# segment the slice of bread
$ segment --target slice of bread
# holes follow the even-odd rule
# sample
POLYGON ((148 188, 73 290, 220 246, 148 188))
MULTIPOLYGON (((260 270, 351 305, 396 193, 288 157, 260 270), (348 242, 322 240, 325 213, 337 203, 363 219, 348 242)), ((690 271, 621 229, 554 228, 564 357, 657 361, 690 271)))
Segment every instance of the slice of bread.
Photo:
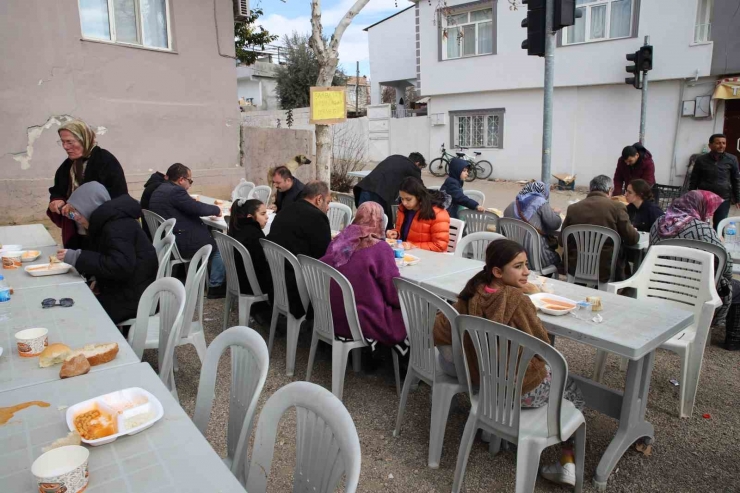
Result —
POLYGON ((72 351, 71 348, 64 344, 60 343, 54 343, 45 348, 39 356, 39 366, 43 368, 63 363, 72 351))
POLYGON ((66 357, 65 361, 68 361, 72 358, 82 353, 87 359, 91 366, 95 366, 109 362, 115 358, 119 349, 117 343, 106 343, 104 344, 95 344, 85 345, 83 348, 74 350, 66 357))

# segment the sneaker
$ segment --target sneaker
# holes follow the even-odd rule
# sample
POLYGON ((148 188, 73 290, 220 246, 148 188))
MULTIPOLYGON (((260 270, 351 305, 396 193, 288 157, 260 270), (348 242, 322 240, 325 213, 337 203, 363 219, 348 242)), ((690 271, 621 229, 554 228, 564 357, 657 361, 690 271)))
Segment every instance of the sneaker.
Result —
POLYGON ((566 485, 575 486, 576 481, 575 464, 571 462, 562 465, 559 461, 553 464, 542 466, 540 470, 542 477, 548 480, 559 484, 566 485))
POLYGON ((225 298, 226 292, 226 284, 223 284, 219 286, 210 287, 208 288, 207 299, 221 299, 225 298))

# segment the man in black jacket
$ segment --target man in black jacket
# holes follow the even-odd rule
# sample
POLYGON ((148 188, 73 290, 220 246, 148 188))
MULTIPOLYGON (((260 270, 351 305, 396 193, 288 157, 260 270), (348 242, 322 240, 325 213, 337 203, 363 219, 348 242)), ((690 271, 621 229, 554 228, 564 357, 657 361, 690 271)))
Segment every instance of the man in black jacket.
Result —
POLYGON ((276 213, 280 212, 300 198, 305 185, 297 178, 293 176, 290 170, 285 166, 279 166, 273 171, 272 182, 277 191, 275 203, 276 213))
POLYGON ((202 222, 201 217, 206 216, 221 216, 222 212, 220 207, 199 202, 190 197, 187 191, 193 183, 191 170, 180 163, 176 163, 169 167, 166 174, 167 180, 158 187, 151 196, 149 203, 149 209, 166 219, 175 218, 176 223, 173 231, 175 235, 177 248, 184 258, 191 258, 203 245, 210 244, 213 248, 211 259, 208 295, 209 299, 224 298, 226 289, 225 278, 225 269, 221 255, 206 225, 202 222))
POLYGON ((141 197, 140 204, 142 209, 149 209, 149 202, 152 194, 160 185, 166 181, 167 177, 160 172, 154 172, 150 177, 145 184, 145 188, 143 192, 141 197))
POLYGON ((737 158, 731 154, 725 152, 726 148, 726 136, 722 134, 713 134, 709 140, 710 152, 697 158, 690 179, 689 190, 699 189, 713 192, 725 200, 714 213, 713 220, 715 229, 719 226, 719 222, 728 216, 731 203, 740 204, 740 172, 737 158))
MULTIPOLYGON (((302 254, 318 259, 325 254, 331 240, 331 230, 327 213, 331 199, 329 187, 325 182, 313 181, 305 185, 303 192, 303 197, 276 216, 271 225, 267 239, 287 249, 296 256, 302 254)), ((286 286, 288 293, 291 314, 297 318, 303 317, 305 312, 300 300, 294 273, 291 266, 286 263, 286 286)))
POLYGON ((400 155, 393 155, 380 162, 371 173, 360 181, 354 188, 355 203, 357 207, 366 201, 372 201, 380 204, 389 219, 388 227, 392 228, 392 219, 393 215, 391 207, 397 200, 401 183, 408 177, 414 177, 421 180, 421 169, 426 166, 425 158, 419 153, 415 152, 410 154, 408 158, 400 155))
POLYGON ((136 317, 139 300, 143 291, 156 279, 158 260, 154 247, 140 226, 141 207, 128 193, 111 200, 107 189, 99 182, 88 182, 76 189, 66 202, 71 218, 88 232, 90 246, 83 250, 60 250, 57 255, 59 259, 73 266, 86 278, 95 277, 94 290, 98 292, 98 299, 115 324, 136 317))

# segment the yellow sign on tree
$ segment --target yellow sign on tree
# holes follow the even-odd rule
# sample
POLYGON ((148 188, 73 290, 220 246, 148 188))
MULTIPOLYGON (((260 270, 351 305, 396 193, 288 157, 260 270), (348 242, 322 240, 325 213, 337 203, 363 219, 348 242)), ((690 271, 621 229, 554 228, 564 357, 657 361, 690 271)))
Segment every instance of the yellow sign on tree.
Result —
POLYGON ((340 123, 346 121, 346 95, 345 88, 341 86, 334 87, 310 87, 310 124, 329 124, 340 123))

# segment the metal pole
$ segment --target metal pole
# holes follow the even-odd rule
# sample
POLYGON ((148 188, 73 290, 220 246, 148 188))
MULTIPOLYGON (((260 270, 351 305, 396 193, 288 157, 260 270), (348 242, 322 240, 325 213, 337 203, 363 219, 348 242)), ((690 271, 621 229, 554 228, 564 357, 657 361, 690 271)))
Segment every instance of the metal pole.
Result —
POLYGON ((553 104, 554 65, 555 47, 555 34, 552 30, 554 13, 554 0, 547 0, 546 5, 546 29, 545 52, 544 102, 543 117, 542 165, 541 170, 541 180, 545 183, 550 183, 551 173, 552 120, 553 104))
POLYGON ((359 115, 359 74, 360 76, 359 67, 359 61, 357 61, 356 64, 356 87, 355 91, 356 101, 356 107, 355 116, 358 117, 359 115))
MULTIPOLYGON (((640 144, 644 145, 645 141, 645 137, 646 117, 647 110, 648 80, 648 71, 643 71, 642 75, 641 112, 640 127, 639 140, 640 144)), ((645 36, 644 46, 649 45, 649 36, 645 36)))

